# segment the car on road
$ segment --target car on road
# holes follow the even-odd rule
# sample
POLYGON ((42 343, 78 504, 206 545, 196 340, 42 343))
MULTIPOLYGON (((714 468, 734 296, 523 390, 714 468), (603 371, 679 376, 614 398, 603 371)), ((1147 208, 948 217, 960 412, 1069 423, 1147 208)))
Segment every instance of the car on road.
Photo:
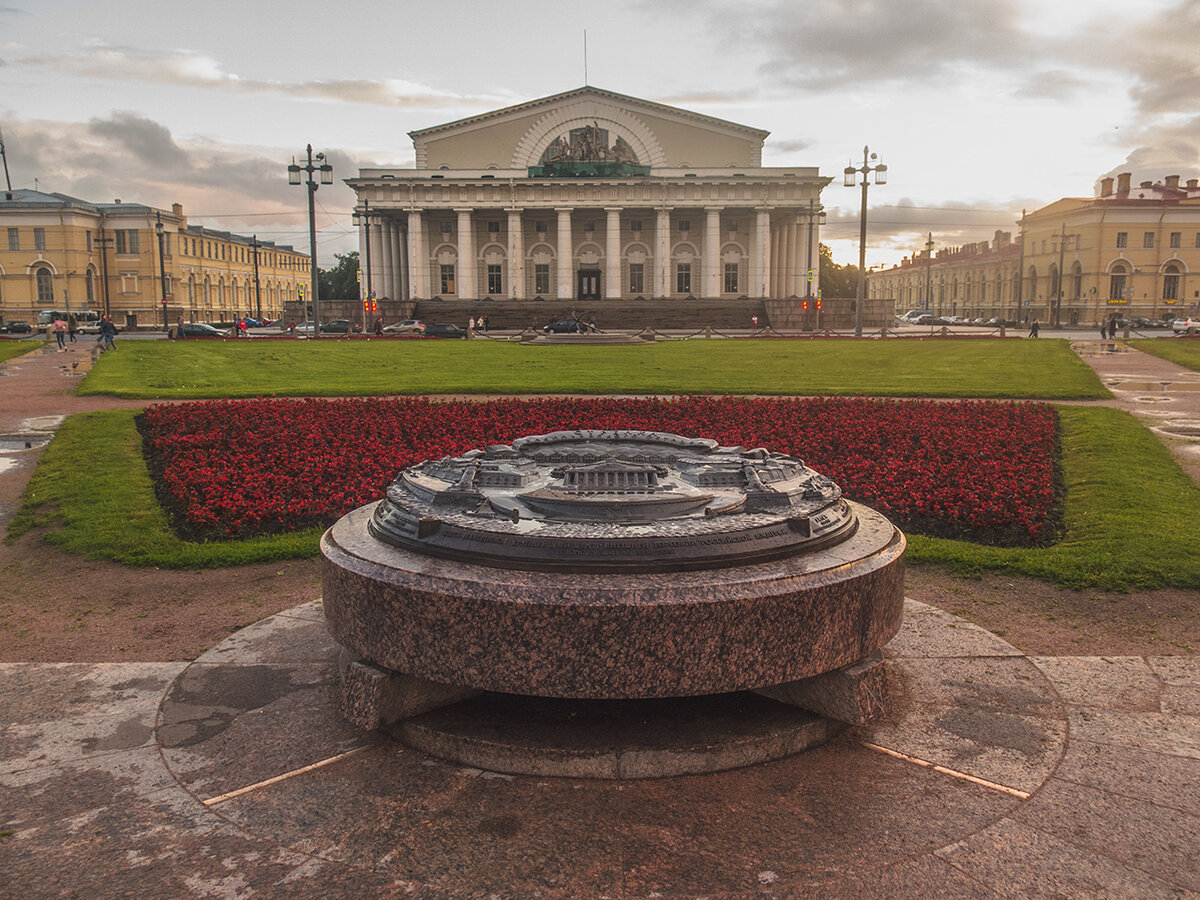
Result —
POLYGON ((408 319, 394 323, 383 328, 384 334, 424 334, 426 330, 423 322, 413 319, 408 319))
POLYGON ((300 335, 312 336, 315 330, 313 321, 306 321, 295 326, 294 330, 295 334, 300 335))
POLYGON ((29 322, 17 320, 9 322, 0 326, 0 332, 11 334, 30 334, 34 330, 29 322))
POLYGON ((456 325, 449 323, 432 323, 425 326, 424 334, 428 337, 455 338, 465 338, 467 334, 466 330, 456 325))
POLYGON ((358 333, 362 330, 360 326, 348 320, 342 319, 336 319, 321 325, 321 333, 342 334, 358 333))
POLYGON ((202 338, 228 337, 230 332, 215 327, 206 323, 183 323, 183 334, 185 339, 202 338))
POLYGON ((1172 331, 1177 334, 1200 334, 1200 318, 1196 317, 1176 318, 1172 324, 1172 331))
POLYGON ((561 318, 550 323, 543 328, 544 333, 585 333, 589 330, 587 324, 583 321, 574 317, 561 318))

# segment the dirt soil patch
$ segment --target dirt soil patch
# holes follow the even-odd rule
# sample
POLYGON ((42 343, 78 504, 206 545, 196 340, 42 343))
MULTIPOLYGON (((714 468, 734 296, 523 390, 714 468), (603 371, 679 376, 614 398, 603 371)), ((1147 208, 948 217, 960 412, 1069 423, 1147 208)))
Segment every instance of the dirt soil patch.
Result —
MULTIPOLYGON (((190 660, 249 623, 320 596, 319 561, 301 560, 203 571, 139 569, 92 561, 56 550, 34 531, 11 545, 0 545, 0 662, 104 662, 190 660)), ((1061 589, 1031 579, 991 576, 976 580, 955 577, 934 566, 909 567, 906 579, 906 596, 939 607, 985 627, 1031 655, 1160 655, 1195 654, 1200 645, 1200 591, 1164 590, 1126 594, 1061 589)))

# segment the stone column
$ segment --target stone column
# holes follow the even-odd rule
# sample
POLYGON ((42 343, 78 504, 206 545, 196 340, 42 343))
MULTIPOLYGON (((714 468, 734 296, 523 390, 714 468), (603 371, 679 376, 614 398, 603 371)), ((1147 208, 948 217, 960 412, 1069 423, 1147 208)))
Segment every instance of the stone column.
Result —
POLYGON ((371 272, 370 284, 377 297, 384 296, 382 271, 383 273, 383 245, 382 232, 384 219, 380 216, 377 224, 373 225, 370 230, 371 272))
POLYGON ((757 299, 769 297, 770 267, 770 211, 765 208, 757 210, 756 219, 755 245, 750 296, 757 299))
POLYGON ((605 289, 604 295, 606 299, 620 299, 622 292, 621 271, 622 273, 620 221, 621 208, 604 208, 607 215, 606 230, 605 289))
POLYGON ((670 207, 664 207, 657 210, 655 242, 656 243, 655 262, 654 297, 660 299, 668 297, 671 293, 670 266, 670 207))
POLYGON ((510 209, 508 213, 508 228, 509 284, 508 295, 511 300, 525 300, 525 262, 522 209, 510 209))
MULTIPOLYGON (((366 223, 361 218, 358 228, 358 240, 360 291, 360 299, 367 297, 368 273, 366 266, 367 251, 366 223)), ((374 277, 372 272, 371 278, 374 277)))
POLYGON ((382 274, 381 283, 377 285, 377 291, 380 297, 391 299, 395 299, 395 267, 393 233, 393 221, 385 215, 377 229, 381 233, 382 253, 382 274))
POLYGON ((395 287, 395 299, 408 299, 409 271, 406 237, 399 218, 393 220, 393 251, 396 268, 396 272, 394 281, 395 287))
POLYGON ((571 225, 572 208, 555 208, 558 215, 557 224, 557 300, 570 300, 574 296, 573 273, 573 243, 571 225))
POLYGON ((458 217, 457 228, 458 270, 456 274, 456 295, 458 299, 479 299, 476 284, 476 266, 472 212, 472 208, 455 208, 458 217))
POLYGON ((706 223, 704 249, 702 299, 720 299, 721 292, 720 221, 721 207, 706 207, 706 223))
POLYGON ((408 235, 410 266, 410 299, 428 299, 431 295, 428 290, 428 277, 429 265, 424 246, 423 212, 419 209, 411 209, 408 214, 408 235))

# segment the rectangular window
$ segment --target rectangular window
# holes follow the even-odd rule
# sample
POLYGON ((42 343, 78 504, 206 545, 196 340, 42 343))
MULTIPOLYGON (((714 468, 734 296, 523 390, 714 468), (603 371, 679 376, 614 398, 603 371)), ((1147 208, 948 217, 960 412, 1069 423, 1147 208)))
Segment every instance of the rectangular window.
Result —
POLYGON ((442 234, 448 234, 452 233, 453 227, 453 223, 449 221, 443 221, 440 226, 440 230, 442 234))
POLYGON ((594 233, 595 229, 595 222, 585 222, 583 228, 584 232, 589 234, 594 233))
POLYGON ((137 272, 122 272, 120 276, 121 280, 121 292, 124 294, 136 294, 138 291, 138 276, 137 272))
POLYGON ((440 265, 441 294, 451 294, 455 293, 455 267, 452 263, 451 265, 440 265))
POLYGON ((171 235, 167 233, 163 233, 163 254, 166 256, 172 256, 171 245, 171 235))
POLYGON ((735 293, 739 290, 738 285, 738 263, 724 263, 724 293, 735 293))
POLYGON ((500 221, 487 221, 487 229, 489 234, 500 234, 500 221))
POLYGON ((690 294, 691 290, 691 267, 690 263, 679 263, 677 266, 677 282, 676 293, 690 294))
POLYGON ((546 221, 542 220, 535 223, 535 228, 536 232, 543 235, 547 232, 548 226, 546 221))
POLYGON ((487 267, 487 293, 498 295, 503 294, 503 288, 501 270, 501 266, 490 264, 487 267))
POLYGON ((1195 238, 1195 247, 1200 250, 1200 232, 1197 232, 1195 238))
POLYGON ((739 226, 738 222, 734 221, 728 221, 727 224, 727 232, 730 234, 736 234, 739 230, 739 226))
POLYGON ((1155 245, 1155 232, 1145 232, 1143 238, 1143 247, 1146 249, 1152 249, 1155 245))
POLYGON ((1170 235, 1170 248, 1175 249, 1181 248, 1181 244, 1182 236, 1181 232, 1172 232, 1170 235))
POLYGON ((93 235, 90 231, 85 233, 86 241, 86 252, 91 253, 93 249, 93 235))
POLYGON ((681 232, 690 232, 690 221, 685 219, 678 221, 678 230, 681 232))
MULTIPOLYGON (((9 227, 7 230, 8 246, 9 251, 15 251, 20 249, 19 233, 19 229, 15 227, 9 227)), ((1200 236, 1198 236, 1198 246, 1200 246, 1200 236)))
POLYGON ((638 219, 634 219, 629 221, 630 231, 633 232, 641 232, 643 227, 642 220, 638 219))
POLYGON ((139 253, 139 245, 138 232, 135 230, 115 230, 115 236, 116 240, 115 245, 116 253, 135 255, 139 253))
POLYGON ((1124 248, 1128 246, 1128 232, 1118 232, 1116 236, 1116 248, 1124 248))
POLYGON ((40 251, 46 250, 45 232, 44 228, 35 227, 33 230, 34 240, 34 249, 40 251))
POLYGON ((534 292, 539 295, 544 294, 548 294, 550 290, 550 266, 547 264, 535 264, 534 269, 534 292))
POLYGON ((629 291, 634 294, 642 294, 644 291, 644 263, 629 263, 629 291))

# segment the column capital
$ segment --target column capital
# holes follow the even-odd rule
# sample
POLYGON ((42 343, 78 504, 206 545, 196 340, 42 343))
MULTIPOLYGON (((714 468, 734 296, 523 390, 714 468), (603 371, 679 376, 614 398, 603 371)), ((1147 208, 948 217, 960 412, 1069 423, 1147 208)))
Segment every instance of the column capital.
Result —
POLYGON ((454 207, 453 211, 460 215, 469 214, 473 213, 476 209, 473 207, 454 207))
POLYGON ((618 207, 603 207, 603 210, 608 213, 618 212, 622 212, 627 208, 623 206, 618 207))
POLYGON ((553 207, 554 211, 560 215, 569 214, 575 211, 575 207, 553 207))
POLYGON ((705 206, 704 209, 705 211, 710 213, 715 212, 725 212, 728 207, 724 206, 705 206))

